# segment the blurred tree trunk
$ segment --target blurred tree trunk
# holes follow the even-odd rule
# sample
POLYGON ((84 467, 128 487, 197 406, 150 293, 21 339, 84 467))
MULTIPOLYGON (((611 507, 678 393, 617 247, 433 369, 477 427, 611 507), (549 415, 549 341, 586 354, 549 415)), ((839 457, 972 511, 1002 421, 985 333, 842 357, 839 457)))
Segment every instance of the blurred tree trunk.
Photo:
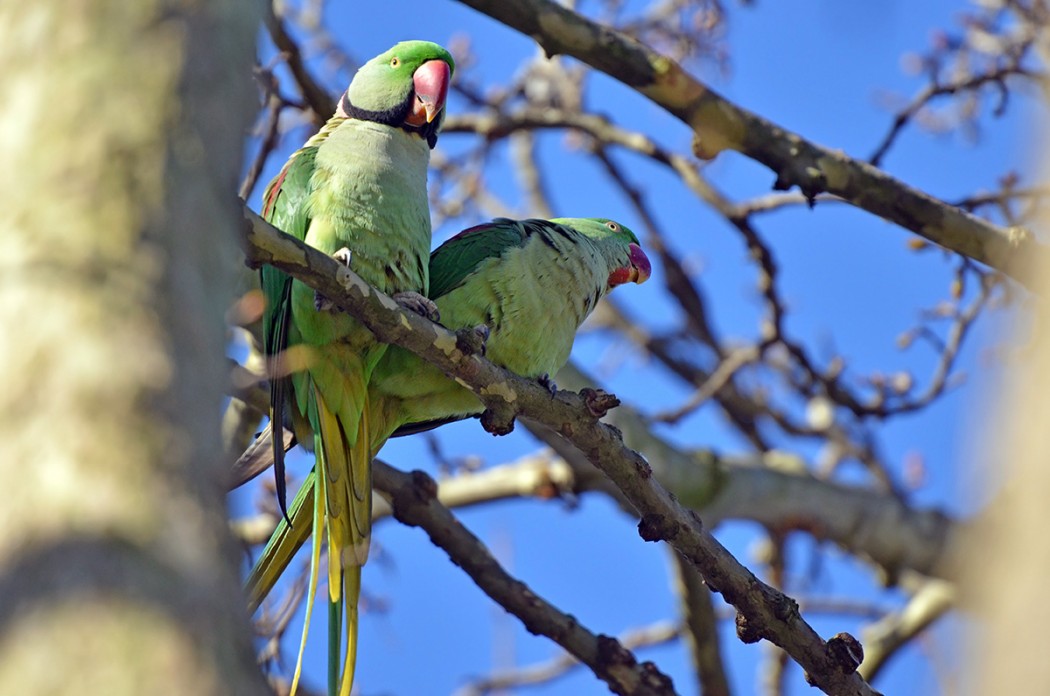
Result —
MULTIPOLYGON (((1050 303, 1050 268, 1043 267, 1032 276, 1040 279, 1030 312, 1015 330, 1019 353, 999 394, 985 395, 983 415, 996 426, 979 457, 995 465, 980 472, 981 484, 994 492, 993 502, 981 517, 961 555, 966 607, 975 611, 977 618, 968 664, 970 672, 961 684, 978 684, 977 689, 967 688, 962 693, 997 694, 1050 694, 1050 662, 1047 658, 1046 633, 1050 618, 1047 589, 1050 578, 1050 541, 1046 538, 1050 517, 1050 303)), ((1041 228, 1044 233, 1050 220, 1044 213, 1041 228)))
MULTIPOLYGON (((980 472, 980 485, 995 491, 992 504, 976 523, 964 552, 960 554, 965 606, 976 612, 978 623, 973 632, 963 684, 978 686, 963 691, 983 694, 1050 693, 1050 662, 1047 658, 1046 632, 1050 617, 1047 589, 1050 578, 1050 546, 1046 532, 1050 515, 1050 311, 1050 269, 1044 261, 1030 276, 1036 279, 1030 312, 1022 313, 1014 334, 1018 349, 1004 384, 994 394, 984 395, 982 416, 995 426, 978 457, 995 464, 980 472)), ((1050 152, 1046 151, 1048 127, 1042 122, 1033 126, 1030 140, 1044 147, 1041 163, 1043 178, 1050 172, 1050 152)), ((1036 46, 1044 66, 1050 66, 1050 42, 1045 36, 1036 46)), ((1050 215, 1044 206, 1038 218, 1038 230, 1045 241, 1050 224, 1050 215)), ((1044 82, 1044 95, 1050 95, 1050 83, 1044 82)))
POLYGON ((252 111, 250 69, 259 10, 255 3, 213 0, 39 1, 0 4, 0 150, 4 165, 0 178, 0 467, 3 484, 0 523, 0 694, 258 694, 266 690, 251 653, 247 620, 233 562, 238 557, 226 530, 218 418, 225 378, 223 312, 230 296, 229 269, 237 262, 231 226, 237 224, 236 183, 243 137, 252 111))

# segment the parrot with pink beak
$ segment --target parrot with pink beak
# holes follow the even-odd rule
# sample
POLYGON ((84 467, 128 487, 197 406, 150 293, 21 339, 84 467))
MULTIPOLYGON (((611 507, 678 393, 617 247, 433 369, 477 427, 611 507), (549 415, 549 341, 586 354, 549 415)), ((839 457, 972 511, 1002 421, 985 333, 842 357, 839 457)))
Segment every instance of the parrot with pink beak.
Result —
MULTIPOLYGON (((276 227, 346 264, 363 279, 413 310, 430 314, 428 261, 431 239, 427 178, 430 151, 436 144, 454 65, 450 52, 435 43, 406 40, 362 65, 339 101, 335 115, 290 158, 265 191, 262 215, 276 227)), ((312 558, 310 604, 318 581, 322 538, 328 541, 328 590, 330 605, 330 691, 344 696, 350 693, 357 648, 357 614, 361 569, 368 556, 371 525, 371 466, 368 387, 374 369, 386 350, 364 326, 304 284, 269 266, 262 268, 262 288, 268 304, 263 319, 263 340, 271 377, 270 419, 276 443, 282 442, 284 423, 290 422, 299 442, 315 452, 314 503, 310 516, 314 541, 312 558), (346 653, 340 669, 341 625, 345 627, 346 653)), ((279 504, 286 511, 283 448, 275 445, 274 458, 279 504)), ((291 691, 295 691, 301 670, 302 646, 291 691)), ((302 645, 310 624, 307 616, 302 645)))

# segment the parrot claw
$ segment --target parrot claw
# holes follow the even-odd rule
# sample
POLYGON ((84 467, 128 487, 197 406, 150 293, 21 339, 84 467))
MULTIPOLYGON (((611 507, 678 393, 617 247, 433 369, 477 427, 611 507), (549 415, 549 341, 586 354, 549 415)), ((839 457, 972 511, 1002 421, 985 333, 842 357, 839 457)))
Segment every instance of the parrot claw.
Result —
POLYGON ((437 322, 440 318, 439 310, 434 302, 421 294, 416 292, 407 291, 396 293, 391 297, 403 308, 427 318, 432 321, 437 322))
POLYGON ((334 303, 319 292, 315 291, 314 306, 318 312, 327 311, 332 311, 335 307, 334 303))
POLYGON ((349 248, 343 247, 332 254, 332 258, 340 262, 348 268, 351 266, 352 252, 349 248))
MULTIPOLYGON (((317 311, 334 311, 336 307, 334 303, 319 292, 315 292, 314 306, 317 311)), ((349 248, 343 247, 332 254, 332 258, 349 268, 351 264, 352 252, 349 248)))
POLYGON ((553 398, 556 394, 557 390, 557 385, 548 373, 543 373, 538 379, 539 384, 548 390, 553 398))
POLYGON ((470 328, 460 329, 456 331, 457 343, 457 348, 464 353, 468 355, 479 355, 484 356, 487 348, 487 343, 490 333, 489 327, 483 324, 480 324, 470 328))

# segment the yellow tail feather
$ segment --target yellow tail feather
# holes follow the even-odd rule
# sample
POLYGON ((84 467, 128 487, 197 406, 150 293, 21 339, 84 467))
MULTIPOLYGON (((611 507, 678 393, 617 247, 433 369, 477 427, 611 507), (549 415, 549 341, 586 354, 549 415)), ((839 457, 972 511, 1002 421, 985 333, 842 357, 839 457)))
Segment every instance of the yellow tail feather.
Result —
POLYGON ((353 559, 350 563, 359 567, 366 563, 369 555, 372 512, 372 460, 374 453, 370 446, 372 413, 369 399, 364 400, 356 440, 352 449, 351 461, 352 505, 350 520, 352 525, 353 559))
MULTIPOLYGON (((362 408, 351 446, 347 441, 347 432, 336 415, 330 410, 322 397, 317 393, 317 416, 320 438, 317 455, 318 496, 324 495, 329 548, 329 600, 345 611, 346 652, 338 691, 341 696, 348 696, 352 687, 357 653, 358 613, 362 567, 369 553, 372 508, 371 483, 370 415, 367 399, 362 400, 362 408)), ((339 636, 337 632, 330 641, 330 657, 339 653, 339 636)))
POLYGON ((360 596, 362 566, 350 565, 344 571, 343 599, 346 612, 346 638, 347 642, 346 651, 339 691, 340 696, 349 696, 354 680, 358 641, 358 604, 360 596))
MULTIPOLYGON (((247 583, 250 611, 254 612, 272 588, 306 538, 314 531, 306 612, 290 696, 295 696, 301 675, 306 642, 319 580, 322 537, 326 529, 329 546, 329 601, 339 604, 340 616, 345 611, 346 651, 338 686, 340 696, 348 696, 353 686, 358 644, 359 604, 362 566, 367 559, 370 543, 371 515, 371 469, 372 449, 368 446, 371 436, 371 409, 366 405, 361 414, 356 440, 350 456, 337 418, 325 405, 319 394, 315 394, 320 437, 315 447, 317 465, 304 481, 290 507, 291 527, 283 519, 250 574, 247 583), (343 504, 330 505, 329 487, 343 483, 343 504), (333 455, 345 468, 333 469, 333 455)), ((338 653, 338 643, 329 647, 338 653)), ((336 642, 341 631, 336 631, 336 642)))
POLYGON ((316 448, 317 464, 318 494, 323 492, 329 549, 329 567, 328 571, 329 597, 331 602, 339 601, 342 589, 343 550, 347 547, 350 537, 350 522, 352 501, 350 459, 343 430, 336 415, 330 410, 321 395, 316 393, 319 443, 316 448))
POLYGON ((353 486, 350 515, 352 547, 343 557, 343 600, 345 607, 346 652, 339 692, 339 696, 349 696, 353 684, 358 646, 359 605, 362 567, 367 560, 370 544, 372 501, 371 471, 372 453, 370 446, 371 430, 371 417, 369 403, 365 400, 351 459, 351 479, 353 486))

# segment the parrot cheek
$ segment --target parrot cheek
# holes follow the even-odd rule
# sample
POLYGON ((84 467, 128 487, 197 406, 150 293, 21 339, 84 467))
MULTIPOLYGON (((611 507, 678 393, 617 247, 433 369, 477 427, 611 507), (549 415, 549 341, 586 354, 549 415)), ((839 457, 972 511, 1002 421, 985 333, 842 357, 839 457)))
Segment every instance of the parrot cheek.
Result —
POLYGON ((620 285, 624 284, 633 280, 632 276, 637 276, 637 269, 629 266, 614 269, 608 276, 608 285, 610 289, 614 288, 620 285))

